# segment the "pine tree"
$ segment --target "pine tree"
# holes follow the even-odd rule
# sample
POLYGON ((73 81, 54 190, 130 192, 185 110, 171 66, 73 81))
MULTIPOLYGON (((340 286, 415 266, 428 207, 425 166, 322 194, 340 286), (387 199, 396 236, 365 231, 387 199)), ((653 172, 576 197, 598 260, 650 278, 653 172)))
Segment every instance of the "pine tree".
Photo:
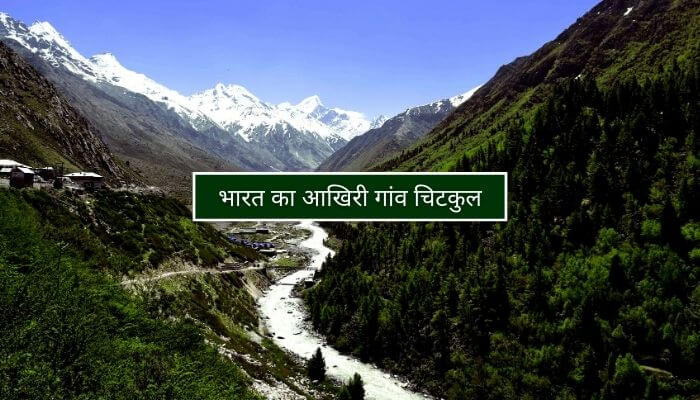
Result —
POLYGON ((353 377, 348 381, 347 388, 349 393, 352 400, 364 400, 365 396, 365 391, 363 386, 363 382, 361 376, 356 372, 353 377))
POLYGON ((309 379, 313 381, 321 381, 325 380, 326 370, 325 362, 320 348, 317 348, 315 353, 308 362, 307 367, 307 371, 309 379))

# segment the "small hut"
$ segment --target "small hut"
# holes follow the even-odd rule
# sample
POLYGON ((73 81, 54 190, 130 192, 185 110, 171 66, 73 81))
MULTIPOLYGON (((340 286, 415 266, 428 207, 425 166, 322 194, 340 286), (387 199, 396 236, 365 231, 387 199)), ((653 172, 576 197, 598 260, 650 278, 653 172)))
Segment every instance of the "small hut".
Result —
POLYGON ((68 178, 73 182, 79 185, 85 189, 101 189, 104 185, 104 179, 102 176, 92 172, 78 172, 65 175, 68 178))
POLYGON ((15 188, 19 188, 32 187, 34 183, 34 173, 33 169, 17 166, 12 168, 10 174, 10 186, 15 188))
POLYGON ((0 159, 0 168, 6 168, 23 167, 28 168, 30 167, 26 165, 10 159, 0 159))

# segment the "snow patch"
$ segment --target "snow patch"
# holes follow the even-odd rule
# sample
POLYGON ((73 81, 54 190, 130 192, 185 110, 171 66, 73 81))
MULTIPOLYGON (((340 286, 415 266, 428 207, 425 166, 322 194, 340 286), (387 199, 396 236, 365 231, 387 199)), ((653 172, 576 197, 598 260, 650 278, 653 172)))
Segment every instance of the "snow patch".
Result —
POLYGON ((190 100, 181 94, 158 83, 144 75, 130 70, 124 67, 112 53, 103 53, 92 56, 89 60, 92 64, 97 76, 99 80, 124 88, 132 92, 142 94, 155 102, 163 104, 169 109, 174 111, 194 126, 194 121, 207 121, 209 118, 190 104, 190 100))
POLYGON ((323 105, 319 96, 318 95, 314 95, 304 99, 298 104, 296 106, 297 109, 309 114, 316 110, 318 107, 322 107, 323 105))
POLYGON ((623 15, 624 16, 625 16, 629 15, 632 11, 634 7, 628 7, 626 11, 623 15))
POLYGON ((466 101, 473 96, 473 94, 483 85, 480 85, 464 93, 450 98, 449 100, 452 105, 456 108, 457 107, 466 101))

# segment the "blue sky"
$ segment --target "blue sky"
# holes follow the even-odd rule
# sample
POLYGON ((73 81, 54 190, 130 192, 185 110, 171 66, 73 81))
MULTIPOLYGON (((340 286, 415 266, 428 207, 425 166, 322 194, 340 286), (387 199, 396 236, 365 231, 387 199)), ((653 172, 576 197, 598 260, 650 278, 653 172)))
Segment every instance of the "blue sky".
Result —
POLYGON ((27 23, 42 20, 49 21, 85 56, 108 51, 114 53, 121 63, 187 95, 209 88, 218 82, 241 84, 265 101, 275 103, 286 101, 295 103, 312 94, 318 94, 325 104, 363 112, 370 116, 395 114, 407 107, 458 94, 488 80, 500 66, 522 55, 527 55, 557 35, 598 2, 591 0, 476 1, 472 0, 415 1, 411 0, 338 1, 214 0, 205 2, 172 0, 168 1, 122 0, 118 2, 73 0, 4 0, 0 10, 27 23))

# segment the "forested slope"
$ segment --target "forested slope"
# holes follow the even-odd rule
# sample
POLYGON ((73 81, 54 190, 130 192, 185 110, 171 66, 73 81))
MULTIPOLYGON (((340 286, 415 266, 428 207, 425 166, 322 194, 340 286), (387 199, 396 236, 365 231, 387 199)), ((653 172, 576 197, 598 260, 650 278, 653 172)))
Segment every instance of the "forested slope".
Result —
POLYGON ((451 170, 463 154, 471 155, 479 149, 502 141, 505 128, 511 119, 520 114, 529 119, 532 115, 552 94, 552 89, 558 84, 577 77, 587 77, 608 88, 617 81, 632 78, 643 79, 656 77, 659 72, 675 63, 685 69, 700 64, 700 8, 695 0, 603 0, 555 38, 530 55, 516 58, 513 62, 501 67, 488 82, 414 146, 396 157, 373 166, 373 170, 451 170))
POLYGON ((700 73, 697 67, 683 69, 673 64, 654 78, 621 80, 610 86, 598 86, 593 79, 572 79, 555 85, 543 105, 526 119, 516 113, 502 127, 502 138, 456 160, 456 170, 510 171, 509 221, 505 223, 455 224, 382 224, 332 225, 332 232, 344 242, 336 257, 326 262, 321 280, 306 296, 314 325, 337 347, 409 376, 412 380, 449 399, 524 398, 667 398, 675 394, 686 399, 700 394, 700 225, 699 145, 700 73))

